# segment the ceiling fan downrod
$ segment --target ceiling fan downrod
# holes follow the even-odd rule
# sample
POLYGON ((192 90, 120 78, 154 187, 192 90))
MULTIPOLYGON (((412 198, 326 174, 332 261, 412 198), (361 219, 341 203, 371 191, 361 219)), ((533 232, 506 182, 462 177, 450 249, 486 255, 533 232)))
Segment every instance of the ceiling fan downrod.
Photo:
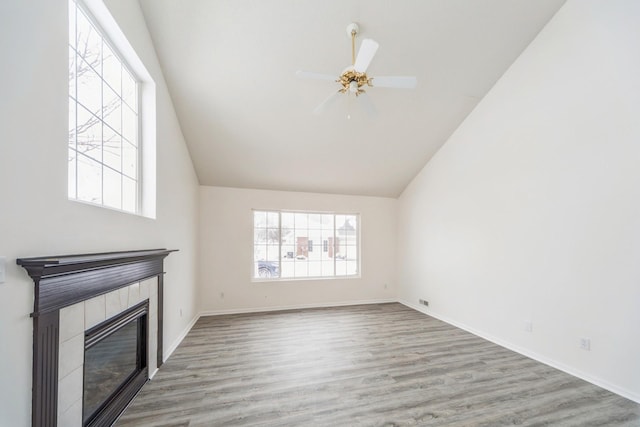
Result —
POLYGON ((351 66, 355 65, 355 58, 356 60, 355 51, 355 39, 359 29, 358 25, 356 23, 352 23, 347 26, 347 34, 350 35, 351 39, 352 55, 352 61, 351 66))
POLYGON ((351 23, 346 27, 347 34, 351 39, 352 61, 351 66, 344 70, 340 76, 338 82, 343 86, 340 92, 343 93, 352 93, 357 96, 365 91, 361 86, 370 85, 369 79, 364 72, 357 72, 355 69, 356 58, 355 43, 356 37, 359 31, 359 27, 357 23, 351 23))

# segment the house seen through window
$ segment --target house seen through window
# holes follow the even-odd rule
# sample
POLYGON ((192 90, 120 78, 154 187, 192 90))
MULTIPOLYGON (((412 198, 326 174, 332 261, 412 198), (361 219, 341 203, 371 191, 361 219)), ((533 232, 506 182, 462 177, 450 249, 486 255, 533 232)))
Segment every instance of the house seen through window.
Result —
POLYGON ((138 96, 138 82, 118 53, 84 8, 74 0, 69 0, 69 107, 68 192, 69 198, 135 213, 139 212, 140 180, 139 107, 138 96))
POLYGON ((313 278, 355 276, 359 274, 359 214, 342 214, 305 212, 263 211, 255 210, 253 214, 254 220, 254 250, 253 277, 259 279, 313 278))

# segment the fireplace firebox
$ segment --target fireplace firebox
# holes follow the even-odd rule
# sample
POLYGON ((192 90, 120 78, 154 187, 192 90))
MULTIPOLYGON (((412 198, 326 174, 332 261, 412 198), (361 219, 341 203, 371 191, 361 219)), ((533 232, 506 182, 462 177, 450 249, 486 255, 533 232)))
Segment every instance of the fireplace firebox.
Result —
POLYGON ((113 417, 113 413, 120 414, 129 402, 128 395, 137 393, 148 376, 147 357, 148 301, 145 301, 90 329, 85 332, 85 345, 83 375, 83 426, 102 425, 113 417))

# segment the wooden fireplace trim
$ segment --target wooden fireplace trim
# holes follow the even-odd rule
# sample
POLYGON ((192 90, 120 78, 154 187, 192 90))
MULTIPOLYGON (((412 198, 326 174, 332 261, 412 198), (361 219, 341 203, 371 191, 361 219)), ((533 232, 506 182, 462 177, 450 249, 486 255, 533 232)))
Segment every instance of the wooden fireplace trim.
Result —
POLYGON ((27 258, 19 258, 16 263, 26 269, 34 284, 33 339, 32 419, 32 427, 57 425, 59 326, 59 313, 60 309, 152 277, 157 277, 158 283, 157 319, 158 323, 157 354, 157 367, 162 366, 163 328, 163 259, 176 250, 154 249, 149 250, 27 258))

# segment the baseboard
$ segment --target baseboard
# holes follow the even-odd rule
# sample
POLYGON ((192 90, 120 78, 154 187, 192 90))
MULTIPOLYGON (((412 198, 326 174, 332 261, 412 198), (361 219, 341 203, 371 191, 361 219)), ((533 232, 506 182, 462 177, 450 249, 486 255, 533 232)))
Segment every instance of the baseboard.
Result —
POLYGON ((200 317, 200 315, 196 315, 191 321, 185 328, 182 332, 167 349, 167 350, 163 352, 163 363, 167 360, 176 349, 186 336, 195 324, 200 317))
POLYGON ((336 302, 301 304, 281 306, 261 307, 243 308, 219 310, 202 311, 199 316, 211 316, 231 314, 256 313, 263 312, 278 311, 302 309, 317 308, 321 308, 343 306, 362 305, 371 304, 394 303, 398 302, 397 300, 392 298, 393 299, 379 299, 336 302))
POLYGON ((158 368, 156 368, 151 374, 150 372, 149 379, 153 379, 153 378, 158 371, 158 368))
POLYGON ((539 354, 528 349, 513 344, 504 340, 491 335, 437 313, 425 307, 402 300, 398 300, 399 303, 449 324, 464 330, 489 341, 530 358, 593 384, 637 403, 640 403, 640 395, 610 383, 606 381, 576 369, 563 363, 539 354))

